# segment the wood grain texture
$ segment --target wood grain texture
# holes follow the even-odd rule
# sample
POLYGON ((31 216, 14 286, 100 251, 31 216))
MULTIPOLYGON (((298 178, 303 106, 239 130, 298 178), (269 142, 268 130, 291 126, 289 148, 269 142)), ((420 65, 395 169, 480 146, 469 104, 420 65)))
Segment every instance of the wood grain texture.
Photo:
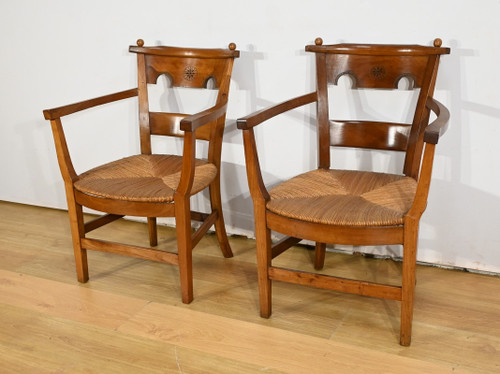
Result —
POLYGON ((401 300, 401 287, 368 282, 353 281, 349 279, 307 272, 293 271, 277 267, 269 267, 269 278, 273 280, 278 280, 286 282, 326 289, 336 291, 346 292, 365 296, 369 296, 395 300, 401 300))
MULTIPOLYGON (((363 297, 275 282, 273 313, 270 319, 260 319, 254 239, 230 238, 235 257, 227 260, 221 258, 216 235, 206 235, 193 252, 194 281, 197 293, 195 301, 188 305, 181 304, 178 269, 158 263, 99 252, 89 252, 93 281, 82 285, 74 279, 72 244, 66 212, 57 210, 0 202, 0 359, 3 373, 293 373, 301 372, 318 373, 394 372, 401 373, 478 373, 491 374, 500 372, 500 310, 499 277, 417 266, 418 284, 415 295, 412 347, 408 348, 398 346, 399 307, 397 302, 363 297)), ((397 283, 401 273, 401 262, 328 252, 322 273, 344 277, 358 277, 367 281, 397 283)), ((121 220, 95 230, 89 235, 144 245, 148 243, 147 224, 121 220)), ((314 251, 295 245, 274 260, 277 266, 288 267, 293 266, 305 271, 313 270, 314 251)), ((168 249, 175 241, 175 229, 159 226, 158 249, 168 249)))
POLYGON ((61 284, 53 281, 0 269, 0 302, 6 304, 59 317, 68 318, 82 322, 90 322, 95 325, 115 329, 146 305, 148 301, 136 299, 127 299, 123 297, 72 285, 61 284))
POLYGON ((231 357, 240 361, 275 368, 279 371, 304 374, 313 372, 326 373, 333 369, 337 372, 366 373, 373 369, 374 362, 378 362, 378 370, 385 373, 415 373, 445 371, 451 372, 450 369, 401 357, 392 357, 367 349, 361 349, 328 340, 324 340, 274 328, 256 325, 249 323, 217 316, 202 315, 198 312, 181 310, 175 307, 152 303, 130 320, 119 328, 120 331, 147 338, 171 343, 203 351, 224 357, 231 357), (311 362, 311 351, 322 359, 311 362), (356 362, 351 360, 356 356, 356 362), (169 318, 165 319, 166 314, 169 318))
MULTIPOLYGON (((0 355, 2 363, 2 373, 7 374, 30 373, 79 373, 86 374, 93 373, 130 374, 199 373, 255 373, 259 371, 259 366, 217 356, 167 343, 155 341, 97 326, 73 321, 2 304, 0 304, 0 355), (11 326, 17 327, 14 331, 11 326)), ((279 372, 271 369, 265 373, 275 374, 279 372)))
POLYGON ((379 149, 405 151, 407 145, 410 126, 405 124, 388 123, 368 121, 330 121, 330 142, 332 146, 337 146, 363 148, 379 149), (370 126, 370 132, 366 132, 366 126, 370 126))
MULTIPOLYGON (((86 322, 91 333, 96 327, 105 327, 104 333, 110 335, 114 331, 134 337, 161 342, 180 347, 194 350, 264 368, 270 367, 279 371, 295 373, 327 372, 333 368, 338 372, 363 373, 372 370, 374 362, 378 362, 379 369, 386 373, 415 373, 452 372, 451 368, 402 357, 392 357, 387 354, 279 329, 259 325, 158 303, 151 303, 131 298, 117 297, 104 292, 86 289, 73 285, 65 285, 58 282, 43 280, 39 278, 3 270, 0 271, 1 303, 53 317, 61 317, 72 322, 86 322), (315 363, 311 371, 310 351, 321 356, 322 359, 315 363), (355 364, 351 361, 353 357, 358 357, 355 364), (52 295, 52 299, 47 300, 48 293, 52 295), (306 345, 308 350, 302 349, 302 345, 306 345), (57 303, 57 299, 66 301, 57 303), (11 297, 14 293, 18 297, 11 297)), ((77 349, 82 343, 78 338, 81 331, 66 331, 64 337, 54 335, 55 345, 64 343, 77 349)), ((57 356, 56 351, 52 352, 48 351, 45 359, 50 362, 51 356, 57 356)), ((134 362, 141 369, 149 363, 144 362, 140 363, 134 362)), ((117 347, 122 349, 126 347, 126 342, 120 342, 117 347)), ((34 332, 31 328, 29 334, 37 334, 36 322, 34 332)), ((33 322, 25 320, 25 325, 31 326, 33 322)), ((86 347, 96 350, 95 344, 86 347)), ((48 340, 54 332, 51 327, 48 340)), ((54 321, 57 330, 58 322, 54 321)))
POLYGON ((119 92, 80 102, 51 109, 47 109, 43 111, 44 118, 48 120, 54 120, 67 115, 97 106, 137 96, 138 93, 136 88, 135 88, 119 92))

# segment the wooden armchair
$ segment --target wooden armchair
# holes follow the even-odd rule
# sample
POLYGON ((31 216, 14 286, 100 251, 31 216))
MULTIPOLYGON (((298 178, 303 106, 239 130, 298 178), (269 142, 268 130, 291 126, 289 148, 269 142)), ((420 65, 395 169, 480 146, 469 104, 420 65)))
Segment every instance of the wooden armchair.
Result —
POLYGON ((59 165, 65 184, 78 281, 85 282, 89 279, 86 250, 96 250, 178 265, 180 274, 182 301, 187 304, 193 300, 192 263, 192 250, 211 226, 215 225, 216 235, 224 257, 233 256, 226 234, 220 198, 220 170, 222 141, 233 61, 240 56, 234 43, 229 44, 229 49, 192 49, 160 46, 156 47, 145 47, 143 41, 139 39, 136 46, 130 46, 129 51, 137 54, 138 70, 138 88, 133 89, 53 109, 43 110, 44 116, 51 123, 59 165), (80 174, 74 170, 62 126, 61 117, 100 105, 138 96, 141 154, 128 157, 97 167, 80 174), (149 239, 151 247, 157 246, 156 217, 175 217, 178 253, 87 238, 86 233, 126 215, 148 217, 149 239), (158 77, 163 74, 167 75, 173 87, 206 88, 209 81, 213 82, 214 89, 219 89, 214 107, 193 115, 150 111, 147 84, 156 84, 158 77), (183 137, 183 155, 152 154, 151 135, 183 137), (211 212, 207 214, 191 211, 189 197, 209 187, 211 212), (208 141, 208 159, 194 158, 196 140, 208 141), (84 222, 82 205, 107 214, 89 222, 84 222), (191 220, 203 222, 193 234, 191 220))
POLYGON ((449 116, 448 110, 433 98, 433 94, 440 55, 450 53, 450 49, 441 47, 441 40, 435 39, 433 47, 413 45, 375 45, 353 44, 323 45, 319 37, 313 45, 306 46, 306 51, 316 53, 317 90, 313 92, 260 111, 238 120, 238 126, 243 132, 248 181, 254 207, 261 317, 271 316, 271 281, 276 280, 344 292, 401 301, 400 344, 410 345, 415 281, 417 240, 420 217, 426 208, 435 146, 446 129, 449 116), (310 103, 317 103, 318 168, 285 181, 268 191, 262 179, 254 135, 254 127, 277 115, 310 103), (303 239, 316 242, 314 267, 318 270, 323 267, 326 243, 349 245, 403 245, 402 286, 394 286, 277 267, 272 265, 272 259, 303 239), (353 89, 396 89, 401 78, 408 78, 419 91, 412 123, 396 123, 350 120, 329 120, 328 84, 337 84, 339 78, 346 74, 353 78, 353 89), (330 146, 399 151, 405 153, 404 167, 401 174, 394 174, 330 168, 330 146), (271 229, 288 236, 273 245, 270 234, 271 229), (438 117, 429 124, 431 110, 438 117))

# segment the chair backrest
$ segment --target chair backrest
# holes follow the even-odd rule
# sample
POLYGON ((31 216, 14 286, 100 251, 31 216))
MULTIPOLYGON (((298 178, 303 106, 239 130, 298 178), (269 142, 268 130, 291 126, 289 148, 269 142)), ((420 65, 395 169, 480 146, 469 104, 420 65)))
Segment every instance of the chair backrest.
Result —
MULTIPOLYGON (((163 135, 179 137, 184 137, 180 127, 181 120, 191 114, 156 112, 150 111, 147 84, 157 84, 159 76, 165 74, 173 87, 204 88, 218 89, 215 106, 227 104, 231 76, 234 59, 239 57, 239 51, 235 50, 236 45, 232 42, 227 49, 201 49, 170 47, 165 46, 145 47, 143 41, 139 39, 136 46, 130 46, 129 51, 137 54, 138 72, 139 122, 140 126, 141 152, 145 154, 151 154, 151 135, 163 135)), ((209 155, 220 152, 225 121, 225 114, 212 122, 197 129, 195 138, 209 141, 209 155)))
POLYGON ((427 99, 433 95, 440 55, 450 53, 449 48, 441 47, 441 40, 435 39, 433 47, 414 45, 384 45, 350 44, 322 45, 322 40, 317 38, 314 45, 306 46, 306 50, 316 54, 317 87, 318 100, 317 111, 319 146, 319 168, 330 168, 330 146, 338 146, 402 151, 406 153, 403 173, 414 178, 418 177, 423 146, 423 137, 425 128, 428 123, 430 113, 426 105, 427 99), (397 89, 399 81, 404 78, 412 82, 411 89, 420 89, 412 124, 368 121, 337 121, 329 119, 328 85, 336 85, 340 77, 348 74, 353 82, 353 88, 380 89, 397 89))

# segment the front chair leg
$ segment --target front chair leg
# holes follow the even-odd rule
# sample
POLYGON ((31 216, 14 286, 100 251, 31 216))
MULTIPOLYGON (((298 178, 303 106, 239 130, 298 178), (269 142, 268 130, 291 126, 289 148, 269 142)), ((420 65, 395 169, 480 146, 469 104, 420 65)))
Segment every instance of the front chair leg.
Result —
POLYGON ((261 205, 259 202, 254 202, 255 227, 256 235, 257 257, 258 283, 259 288, 260 314, 262 318, 269 318, 272 312, 272 289, 271 281, 269 277, 269 268, 271 265, 272 256, 271 245, 271 238, 270 231, 267 227, 266 218, 265 202, 263 201, 261 205))
POLYGON ((81 238, 84 238, 85 234, 84 227, 84 222, 82 206, 75 202, 72 187, 67 193, 68 209, 74 254, 78 282, 84 283, 88 281, 89 277, 88 269, 87 252, 81 245, 81 238))
POLYGON ((220 183, 217 179, 211 184, 209 189, 211 205, 213 210, 217 211, 217 217, 215 221, 215 230, 218 241, 222 252, 224 257, 227 258, 233 257, 233 253, 230 246, 227 235, 223 216, 221 199, 220 190, 220 183))
POLYGON ((400 344, 404 346, 409 346, 411 342, 412 323, 413 317, 414 299, 414 295, 416 280, 416 258, 418 235, 418 222, 407 219, 405 223, 404 230, 403 264, 402 277, 402 294, 401 309, 400 344))
POLYGON ((147 218, 148 224, 148 229, 150 246, 155 247, 153 246, 157 246, 158 243, 157 238, 158 238, 157 231, 157 221, 156 217, 149 217, 147 218))
POLYGON ((186 199, 180 199, 175 201, 175 215, 178 252, 178 260, 182 298, 182 302, 188 304, 193 300, 193 288, 192 265, 192 248, 191 231, 190 208, 189 197, 186 199))

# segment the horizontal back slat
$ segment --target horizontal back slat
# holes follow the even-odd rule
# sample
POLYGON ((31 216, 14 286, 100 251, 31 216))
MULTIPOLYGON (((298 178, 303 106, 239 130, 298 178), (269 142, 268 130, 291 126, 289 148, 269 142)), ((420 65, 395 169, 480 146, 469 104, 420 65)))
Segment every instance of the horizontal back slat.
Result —
POLYGON ((351 55, 327 54, 328 74, 328 83, 333 84, 337 84, 338 80, 341 76, 346 74, 352 77, 356 88, 397 88, 399 80, 404 77, 409 78, 413 84, 413 88, 417 88, 421 87, 424 79, 426 65, 429 58, 428 56, 399 56, 396 60, 393 56, 363 55, 351 55))
POLYGON ((184 87, 201 88, 206 87, 209 80, 212 80, 214 88, 219 88, 224 76, 227 66, 229 62, 225 60, 192 58, 172 57, 168 57, 152 55, 146 56, 147 76, 147 82, 154 85, 160 75, 165 74, 169 76, 172 86, 177 87, 184 87))
POLYGON ((355 147, 371 149, 376 149, 405 151, 407 147, 408 139, 410 132, 411 126, 406 124, 365 121, 330 121, 330 143, 332 146, 355 147))
MULTIPOLYGON (((151 132, 152 135, 163 135, 180 137, 184 137, 184 132, 180 130, 180 123, 183 118, 188 117, 188 114, 154 112, 150 112, 149 120, 151 132)), ((201 127, 196 130, 196 138, 202 140, 209 140, 211 131, 212 124, 210 123, 201 127)))

